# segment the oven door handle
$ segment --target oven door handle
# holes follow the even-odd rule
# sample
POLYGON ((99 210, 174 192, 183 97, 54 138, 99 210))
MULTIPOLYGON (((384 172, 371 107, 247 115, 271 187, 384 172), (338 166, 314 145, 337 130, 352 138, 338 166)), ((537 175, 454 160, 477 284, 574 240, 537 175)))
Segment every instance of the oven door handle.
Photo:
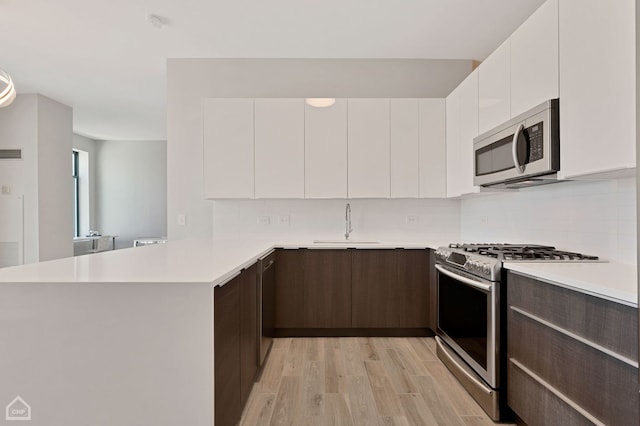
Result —
POLYGON ((469 286, 482 290, 486 292, 492 292, 492 285, 484 284, 479 282, 460 275, 454 273, 446 269, 439 265, 435 265, 435 268, 440 272, 448 276, 469 286))

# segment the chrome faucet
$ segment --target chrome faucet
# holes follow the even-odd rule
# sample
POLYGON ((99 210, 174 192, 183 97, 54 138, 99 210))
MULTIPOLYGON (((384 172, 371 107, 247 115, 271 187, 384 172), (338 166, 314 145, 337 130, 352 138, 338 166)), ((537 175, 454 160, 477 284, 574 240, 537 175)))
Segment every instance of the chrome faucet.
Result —
POLYGON ((351 232, 352 232, 351 217, 351 208, 350 203, 347 203, 345 209, 345 218, 346 226, 345 239, 348 240, 351 232))

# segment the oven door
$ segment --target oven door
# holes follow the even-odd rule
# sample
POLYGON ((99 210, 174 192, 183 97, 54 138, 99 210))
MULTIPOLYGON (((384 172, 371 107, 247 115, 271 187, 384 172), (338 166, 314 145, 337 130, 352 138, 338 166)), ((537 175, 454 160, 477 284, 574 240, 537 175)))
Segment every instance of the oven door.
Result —
POLYGON ((437 298, 437 334, 492 388, 497 389, 497 326, 499 283, 486 280, 446 266, 441 264, 436 264, 438 289, 437 298))

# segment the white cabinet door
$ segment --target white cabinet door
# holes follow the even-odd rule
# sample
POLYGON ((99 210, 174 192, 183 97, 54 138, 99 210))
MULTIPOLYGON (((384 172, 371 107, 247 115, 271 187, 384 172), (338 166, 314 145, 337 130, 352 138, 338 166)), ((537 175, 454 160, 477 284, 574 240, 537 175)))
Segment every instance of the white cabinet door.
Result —
POLYGON ((389 99, 348 99, 348 197, 353 198, 388 198, 390 194, 390 136, 389 99))
POLYGON ((474 163, 473 158, 473 138, 478 135, 478 70, 476 69, 448 96, 446 109, 447 113, 447 197, 453 197, 478 192, 478 187, 473 186, 474 163))
POLYGON ((304 198, 304 99, 268 99, 255 99, 255 198, 304 198))
POLYGON ((423 198, 432 198, 446 197, 446 136, 445 99, 419 99, 420 140, 419 149, 419 196, 423 198))
POLYGON ((510 97, 510 40, 508 39, 493 52, 479 67, 479 135, 507 121, 511 118, 510 97))
POLYGON ((419 198, 419 177, 420 129, 420 115, 418 99, 390 99, 390 148, 391 198, 419 198))
POLYGON ((204 175, 203 179, 204 197, 212 199, 227 198, 254 198, 254 99, 217 99, 203 99, 202 107, 203 121, 203 147, 204 175))
MULTIPOLYGON (((559 96, 558 55, 558 0, 548 0, 510 36, 511 50, 511 116, 514 117, 545 101, 559 96)), ((604 23, 598 23, 596 27, 605 28, 604 23)), ((585 4, 584 8, 589 8, 585 4)))
POLYGON ((636 132, 635 123, 635 54, 635 2, 631 0, 561 0, 559 13, 560 27, 560 128, 561 168, 560 175, 564 178, 572 178, 590 174, 635 167, 636 132))
POLYGON ((335 104, 329 107, 316 107, 305 104, 305 198, 347 198, 347 99, 336 99, 335 104))

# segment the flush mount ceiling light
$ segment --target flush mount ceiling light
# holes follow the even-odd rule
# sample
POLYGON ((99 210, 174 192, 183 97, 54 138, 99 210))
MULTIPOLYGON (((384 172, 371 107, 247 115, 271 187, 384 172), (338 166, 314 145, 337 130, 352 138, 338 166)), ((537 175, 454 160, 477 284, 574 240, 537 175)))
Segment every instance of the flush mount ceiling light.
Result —
POLYGON ((15 100, 16 94, 15 87, 12 80, 8 74, 4 71, 0 69, 0 108, 5 107, 9 105, 15 100))
POLYGON ((165 20, 161 17, 157 15, 153 14, 148 14, 146 17, 147 21, 154 27, 158 29, 162 29, 163 28, 165 24, 165 20))
POLYGON ((329 107, 335 104, 336 99, 334 98, 306 98, 305 101, 308 105, 313 107, 322 108, 329 107))

